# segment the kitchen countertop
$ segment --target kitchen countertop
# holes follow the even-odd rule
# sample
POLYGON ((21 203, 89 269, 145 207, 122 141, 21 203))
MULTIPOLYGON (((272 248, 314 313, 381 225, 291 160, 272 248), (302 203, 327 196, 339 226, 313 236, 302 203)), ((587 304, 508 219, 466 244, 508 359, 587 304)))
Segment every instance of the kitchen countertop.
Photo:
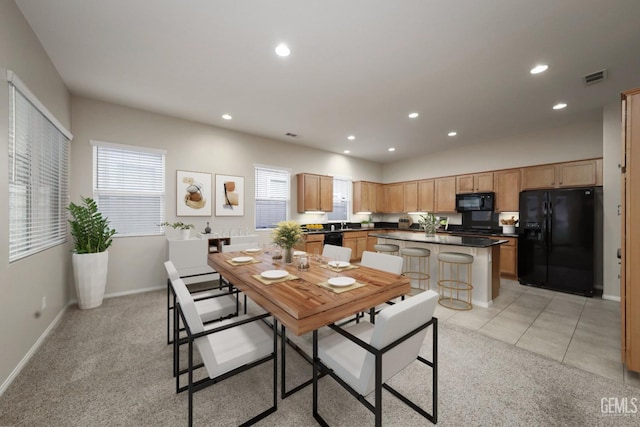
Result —
MULTIPOLYGON (((378 233, 394 232, 423 233, 420 229, 404 229, 383 227, 385 228, 359 228, 337 229, 333 231, 329 230, 312 230, 304 231, 305 234, 325 234, 333 232, 345 232, 366 231, 378 233)), ((460 235, 462 236, 467 235, 476 237, 480 235, 490 237, 506 237, 517 238, 519 234, 493 233, 489 234, 474 232, 455 230, 446 230, 438 229, 437 234, 460 235)))
POLYGON ((428 236, 422 232, 402 231, 392 231, 394 232, 371 233, 368 235, 375 237, 386 239, 435 244, 461 246, 481 248, 485 248, 502 244, 507 243, 507 240, 498 240, 482 237, 471 237, 447 235, 442 235, 428 236))

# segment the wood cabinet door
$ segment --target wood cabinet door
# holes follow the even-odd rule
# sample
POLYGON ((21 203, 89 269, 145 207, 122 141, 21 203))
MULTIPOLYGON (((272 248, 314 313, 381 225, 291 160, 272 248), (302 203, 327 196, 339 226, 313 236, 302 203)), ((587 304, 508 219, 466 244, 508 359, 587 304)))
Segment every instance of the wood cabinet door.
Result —
POLYGON ((513 277, 517 277, 517 246, 508 246, 507 244, 503 244, 500 248, 500 271, 501 275, 513 277))
POLYGON ((319 193, 320 185, 319 176, 306 174, 298 174, 298 212, 303 213, 306 211, 315 211, 319 210, 319 193))
POLYGON ((427 212, 434 212, 434 180, 423 180, 418 182, 418 211, 427 212))
POLYGON ((314 254, 312 255, 318 254, 322 254, 323 242, 321 241, 313 241, 311 242, 307 242, 305 249, 305 251, 309 254, 314 254))
POLYGON ((413 181, 411 182, 404 182, 404 208, 403 212, 414 212, 418 210, 418 181, 413 181))
POLYGON ((494 173, 495 209, 496 212, 500 212, 519 211, 520 177, 520 170, 516 169, 499 171, 494 173))
POLYGON ((318 203, 320 211, 329 212, 333 212, 333 178, 329 176, 320 176, 319 185, 319 199, 318 203))
POLYGON ((582 161, 563 163, 558 165, 557 173, 558 183, 558 187, 564 187, 587 186, 596 185, 597 177, 597 165, 596 160, 585 160, 587 161, 582 161))
POLYGON ((364 211, 363 207, 365 201, 363 195, 365 184, 366 183, 359 181, 353 182, 352 193, 352 207, 353 213, 356 213, 364 211))
POLYGON ((366 250, 368 251, 375 252, 375 248, 373 247, 377 244, 378 238, 376 237, 368 237, 367 239, 367 243, 366 250))
POLYGON ((474 174, 474 180, 475 192, 490 192, 494 191, 494 187, 493 172, 485 172, 487 173, 474 174))
POLYGON ((351 256, 350 261, 354 261, 356 259, 357 253, 357 239, 355 238, 345 238, 347 237, 343 238, 343 247, 347 247, 351 249, 351 256))
POLYGON ((522 190, 544 188, 554 188, 556 184, 556 165, 553 164, 547 165, 523 168, 521 178, 522 186, 522 190))
POLYGON ((439 213, 442 212, 455 212, 456 179, 456 177, 445 177, 445 178, 434 179, 435 193, 435 207, 434 211, 439 213))
MULTIPOLYGON (((355 260, 359 261, 362 257, 363 252, 368 249, 367 248, 368 242, 368 237, 361 237, 356 239, 356 251, 355 260)), ((352 255, 353 257, 353 252, 352 255)))
POLYGON ((475 191, 474 182, 474 175, 471 174, 467 175, 460 175, 456 176, 456 193, 472 193, 475 191))
POLYGON ((375 212, 385 212, 385 185, 383 184, 375 184, 376 200, 376 205, 375 212))
POLYGON ((386 187, 388 197, 387 201, 388 211, 390 213, 399 213, 404 212, 404 183, 396 183, 392 184, 387 184, 386 187))

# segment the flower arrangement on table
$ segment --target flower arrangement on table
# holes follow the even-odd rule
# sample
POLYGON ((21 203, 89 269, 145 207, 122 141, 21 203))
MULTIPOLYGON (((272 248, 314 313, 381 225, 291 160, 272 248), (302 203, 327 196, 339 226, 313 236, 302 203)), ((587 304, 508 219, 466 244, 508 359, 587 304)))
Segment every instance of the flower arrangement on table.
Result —
POLYGON ((292 263, 292 248, 297 244, 302 241, 302 228, 296 221, 282 221, 277 224, 277 228, 274 229, 271 236, 275 244, 285 249, 285 262, 292 263))
POLYGON ((419 224, 424 230, 426 235, 432 235, 436 233, 436 229, 439 227, 440 223, 438 217, 431 213, 424 214, 419 214, 419 224))

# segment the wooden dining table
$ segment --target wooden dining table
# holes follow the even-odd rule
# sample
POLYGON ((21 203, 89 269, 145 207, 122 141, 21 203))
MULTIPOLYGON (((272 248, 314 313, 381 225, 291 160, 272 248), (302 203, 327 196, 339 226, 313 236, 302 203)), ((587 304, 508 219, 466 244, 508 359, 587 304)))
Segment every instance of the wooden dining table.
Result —
POLYGON ((307 271, 299 271, 296 259, 293 264, 285 264, 280 260, 273 260, 271 254, 260 251, 255 253, 239 252, 216 253, 208 255, 208 264, 233 285, 273 316, 293 334, 302 335, 369 309, 410 292, 410 278, 367 267, 351 265, 337 272, 329 268, 324 264, 309 257, 309 267, 307 271), (353 278, 363 286, 349 291, 337 293, 319 285, 338 275, 353 278), (267 284, 255 277, 268 270, 286 270, 292 279, 270 284, 267 284), (236 263, 232 259, 239 257, 252 257, 252 262, 236 263))

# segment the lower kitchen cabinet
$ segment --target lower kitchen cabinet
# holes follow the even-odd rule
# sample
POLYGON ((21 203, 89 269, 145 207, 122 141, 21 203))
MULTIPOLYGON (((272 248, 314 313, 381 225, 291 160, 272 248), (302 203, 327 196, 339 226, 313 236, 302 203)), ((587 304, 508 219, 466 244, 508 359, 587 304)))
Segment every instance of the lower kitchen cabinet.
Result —
POLYGON ((350 261, 359 261, 362 257, 362 253, 367 249, 368 241, 368 231, 350 231, 343 233, 343 246, 351 248, 352 252, 350 261))
POLYGON ((508 243, 500 245, 500 270, 501 276, 517 279, 517 238, 500 237, 500 239, 504 240, 508 240, 508 243))
POLYGON ((323 249, 324 238, 324 234, 308 234, 303 236, 303 241, 294 247, 295 249, 304 251, 310 254, 315 254, 316 249, 320 255, 323 249))

